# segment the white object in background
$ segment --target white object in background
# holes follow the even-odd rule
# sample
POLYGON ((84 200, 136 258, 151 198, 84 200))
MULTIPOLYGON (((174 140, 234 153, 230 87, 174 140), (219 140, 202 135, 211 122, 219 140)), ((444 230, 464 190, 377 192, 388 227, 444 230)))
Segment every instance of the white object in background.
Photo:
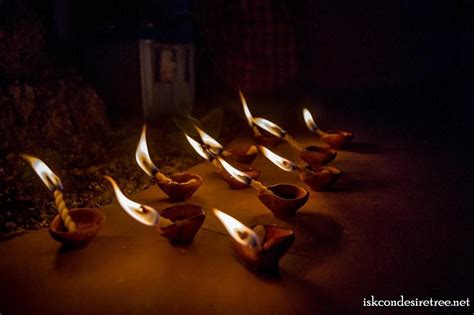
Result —
POLYGON ((142 99, 142 105, 145 118, 150 118, 165 114, 172 114, 178 111, 183 112, 191 112, 194 101, 194 50, 192 44, 170 44, 158 43, 153 40, 141 40, 139 41, 142 99))

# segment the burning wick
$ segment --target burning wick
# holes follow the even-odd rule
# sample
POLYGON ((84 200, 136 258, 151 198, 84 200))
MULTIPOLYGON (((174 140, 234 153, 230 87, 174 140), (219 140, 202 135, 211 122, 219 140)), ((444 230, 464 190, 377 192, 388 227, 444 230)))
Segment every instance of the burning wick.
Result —
POLYGON ((209 161, 212 161, 215 157, 215 155, 211 153, 202 145, 198 142, 196 141, 185 133, 185 136, 187 140, 197 153, 203 158, 209 161))
POLYGON ((198 153, 200 155, 204 158, 211 162, 218 171, 222 169, 216 159, 216 156, 223 155, 228 152, 224 150, 222 145, 209 135, 197 126, 194 126, 198 133, 201 139, 204 144, 202 145, 197 142, 186 134, 186 138, 191 145, 198 153))
MULTIPOLYGON (((226 170, 222 166, 217 159, 217 156, 222 156, 220 155, 226 151, 221 150, 221 145, 211 137, 203 131, 196 127, 196 129, 200 132, 201 140, 206 144, 201 144, 186 134, 185 135, 187 140, 199 155, 208 161, 212 163, 216 170, 216 172, 222 179, 228 183, 231 189, 245 189, 248 185, 230 176, 226 170)), ((254 170, 245 164, 241 164, 246 174, 253 178, 257 178, 260 174, 260 171, 254 170)), ((255 158, 258 151, 251 153, 255 155, 252 159, 255 158)), ((232 159, 232 153, 229 152, 228 156, 232 159)), ((256 146, 252 146, 251 149, 257 150, 256 146)))
POLYGON ((215 208, 212 209, 214 213, 224 226, 233 239, 240 244, 249 248, 255 251, 260 251, 261 249, 262 237, 258 236, 255 230, 261 234, 264 232, 263 226, 258 226, 253 230, 244 225, 240 222, 234 218, 227 214, 215 208))
POLYGON ((258 129, 254 122, 254 119, 250 111, 244 96, 240 89, 239 91, 239 96, 241 101, 245 116, 249 125, 252 129, 254 133, 255 136, 261 136, 261 132, 258 129))
POLYGON ((240 259, 246 267, 255 272, 278 273, 279 269, 279 261, 291 246, 295 239, 294 233, 292 230, 274 225, 257 225, 251 229, 234 218, 215 208, 212 210, 218 219, 219 219, 233 239, 233 246, 240 259))
POLYGON ((270 150, 263 146, 258 145, 258 147, 260 151, 265 156, 274 164, 285 171, 289 172, 293 171, 297 171, 301 172, 307 169, 295 163, 276 154, 270 150))
POLYGON ((255 117, 253 120, 256 125, 264 130, 277 137, 286 141, 292 146, 299 151, 303 151, 303 148, 301 144, 295 140, 292 136, 288 134, 288 132, 276 124, 266 119, 259 117, 255 117))
POLYGON ((334 130, 324 131, 319 128, 315 122, 310 112, 307 108, 303 108, 303 115, 306 125, 310 131, 315 133, 319 135, 322 141, 325 142, 335 149, 340 149, 347 145, 351 141, 353 137, 353 133, 348 131, 342 130, 334 130))
POLYGON ((253 179, 249 176, 243 172, 235 168, 225 161, 221 156, 214 154, 211 150, 206 147, 206 145, 202 145, 186 134, 185 133, 186 138, 190 144, 200 156, 209 161, 212 162, 215 167, 219 169, 221 165, 233 178, 234 178, 240 182, 252 187, 261 193, 263 191, 272 193, 271 191, 261 183, 253 179))
POLYGON ((129 199, 124 195, 118 186, 114 179, 108 176, 104 176, 111 184, 114 190, 115 195, 122 209, 123 209, 132 217, 136 220, 145 225, 154 226, 158 224, 161 228, 165 228, 175 223, 172 222, 172 221, 159 215, 157 211, 153 208, 149 206, 140 204, 129 199))
POLYGON ((235 168, 228 163, 219 156, 215 157, 219 162, 230 175, 237 180, 255 189, 260 193, 264 192, 273 194, 274 193, 270 190, 260 182, 256 180, 251 178, 250 176, 243 172, 235 168))
POLYGON ((140 139, 137 147, 135 156, 137 162, 141 169, 151 177, 156 179, 158 182, 163 183, 185 185, 190 184, 196 182, 195 178, 188 181, 180 183, 174 181, 170 178, 161 173, 158 168, 153 163, 149 155, 146 139, 146 126, 144 123, 142 130, 140 139))
MULTIPOLYGON (((301 174, 314 174, 315 172, 310 167, 306 167, 296 164, 296 163, 282 157, 265 147, 259 145, 259 149, 262 154, 266 157, 274 164, 283 170, 289 172, 294 172, 292 171, 298 172, 301 174)), ((330 171, 324 167, 321 166, 321 172, 326 173, 330 173, 330 171)), ((339 171, 338 169, 332 168, 333 169, 339 171)))
POLYGON ((303 108, 303 114, 304 120, 308 129, 312 132, 316 133, 321 136, 326 134, 326 132, 322 131, 317 125, 314 120, 311 113, 307 108, 303 108))
MULTIPOLYGON (((194 127, 197 131, 201 139, 204 144, 204 149, 205 149, 214 155, 220 155, 225 157, 227 156, 231 156, 235 153, 233 153, 224 149, 222 145, 216 140, 200 128, 198 126, 194 125, 194 127)), ((255 146, 251 146, 245 153, 247 155, 254 154, 258 152, 256 147, 255 146)))
POLYGON ((69 214, 69 211, 64 201, 62 190, 63 186, 58 176, 52 172, 50 168, 41 160, 33 156, 25 154, 20 155, 30 164, 39 177, 43 182, 49 190, 53 192, 56 207, 60 215, 62 222, 69 232, 77 231, 76 223, 74 222, 69 214))
MULTIPOLYGON (((210 162, 214 165, 216 169, 220 170, 221 168, 216 159, 217 156, 216 151, 222 152, 217 148, 211 149, 209 145, 205 144, 203 145, 196 141, 185 133, 185 136, 187 140, 197 153, 203 158, 210 162)), ((213 140, 220 146, 218 142, 211 138, 213 140)))
POLYGON ((195 124, 194 127, 197 131, 201 139, 205 146, 205 149, 214 155, 221 155, 225 156, 226 155, 230 155, 230 153, 224 150, 223 146, 212 137, 197 126, 195 124))
POLYGON ((259 146, 260 152, 270 160, 274 164, 285 171, 290 172, 295 171, 300 173, 300 179, 314 191, 321 191, 327 189, 337 182, 342 175, 342 172, 338 169, 334 167, 322 166, 301 166, 276 154, 263 146, 259 146))
POLYGON ((220 165, 217 161, 216 159, 217 155, 214 152, 216 151, 214 150, 211 151, 208 145, 203 145, 196 141, 185 133, 185 136, 187 140, 197 153, 203 158, 208 161, 212 163, 216 169, 216 170, 220 171, 222 169, 220 165))

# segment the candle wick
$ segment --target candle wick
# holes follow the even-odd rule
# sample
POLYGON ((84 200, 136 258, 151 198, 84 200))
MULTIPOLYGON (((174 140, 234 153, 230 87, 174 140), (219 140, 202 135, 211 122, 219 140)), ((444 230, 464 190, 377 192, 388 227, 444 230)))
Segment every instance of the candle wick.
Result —
POLYGON ((158 224, 160 227, 161 228, 165 228, 174 224, 176 223, 162 216, 160 216, 158 224))
POLYGON ((302 145, 297 141, 290 135, 287 132, 282 138, 286 141, 297 150, 301 152, 302 151, 303 151, 302 145))
POLYGON ((69 214, 69 211, 64 201, 62 192, 60 188, 59 187, 54 190, 54 193, 55 202, 60 218, 61 218, 64 225, 70 233, 77 229, 75 222, 74 222, 69 214))
POLYGON ((174 183, 175 184, 180 184, 174 181, 173 180, 162 173, 158 171, 157 171, 155 175, 156 180, 161 183, 166 183, 170 184, 174 183))
POLYGON ((254 123, 252 128, 255 136, 260 136, 262 135, 260 131, 256 125, 254 123))
POLYGON ((260 182, 253 179, 250 179, 250 182, 247 184, 249 185, 255 189, 260 193, 269 193, 273 194, 274 193, 270 190, 260 182))
POLYGON ((314 131, 320 136, 322 136, 327 134, 327 133, 317 127, 315 128, 318 128, 314 131))
POLYGON ((294 168, 293 171, 295 171, 304 172, 306 169, 306 167, 304 167, 295 163, 293 164, 294 168))
POLYGON ((157 173, 159 173, 159 169, 154 165, 152 165, 151 168, 151 174, 152 172, 153 176, 156 176, 157 173))

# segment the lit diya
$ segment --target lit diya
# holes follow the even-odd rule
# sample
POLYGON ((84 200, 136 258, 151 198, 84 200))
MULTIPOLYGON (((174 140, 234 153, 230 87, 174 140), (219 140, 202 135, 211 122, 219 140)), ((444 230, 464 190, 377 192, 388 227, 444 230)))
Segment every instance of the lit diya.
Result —
POLYGON ((305 204, 309 197, 309 193, 305 188, 290 184, 277 184, 267 187, 260 182, 253 179, 245 173, 240 171, 232 166, 220 157, 218 155, 216 158, 230 175, 236 179, 258 191, 258 197, 262 203, 278 217, 287 217, 295 214, 297 210, 305 204))
POLYGON ((195 125, 194 126, 203 142, 207 146, 206 148, 214 154, 224 156, 227 160, 231 160, 243 164, 250 164, 254 161, 257 156, 258 152, 257 148, 254 145, 247 148, 239 147, 232 148, 228 149, 224 149, 222 145, 216 140, 209 135, 200 128, 195 125))
POLYGON ((301 144, 297 141, 286 131, 276 124, 266 119, 258 117, 254 117, 254 121, 259 127, 280 138, 286 141, 299 152, 300 158, 310 165, 323 165, 328 163, 335 158, 337 153, 334 149, 316 146, 308 146, 304 148, 301 144))
POLYGON ((106 216, 99 210, 90 208, 80 208, 69 210, 64 202, 63 193, 63 186, 59 177, 42 161, 34 156, 23 154, 22 156, 32 167, 42 181, 51 192, 53 192, 55 204, 59 214, 55 216, 50 224, 49 231, 51 236, 56 240, 68 247, 83 247, 99 232, 103 225, 106 216))
POLYGON ((110 176, 104 176, 111 184, 113 188, 119 204, 129 215, 142 224, 149 226, 156 226, 162 236, 168 239, 172 242, 179 243, 186 243, 191 242, 205 220, 205 213, 200 206, 192 204, 182 204, 169 207, 162 210, 160 215, 154 208, 149 206, 140 204, 129 199, 123 194, 115 181, 110 176))
POLYGON ((351 141, 353 137, 353 133, 348 131, 338 130, 334 130, 324 131, 319 128, 315 122, 310 112, 307 108, 303 108, 303 114, 306 125, 311 132, 318 134, 321 138, 321 140, 328 144, 335 149, 340 149, 344 147, 351 141))
POLYGON ((244 114, 250 127, 253 130, 255 141, 259 144, 267 146, 276 146, 282 142, 281 138, 277 137, 263 129, 259 129, 257 125, 255 124, 253 116, 250 111, 244 96, 242 92, 239 89, 239 94, 243 108, 244 114))
POLYGON ((143 171, 151 177, 156 179, 158 185, 161 189, 164 192, 173 200, 183 200, 189 198, 201 185, 203 181, 202 177, 197 174, 184 172, 176 173, 169 176, 164 175, 153 163, 149 155, 146 140, 146 125, 144 125, 142 129, 140 140, 137 147, 135 156, 138 164, 143 171))
POLYGON ((314 191, 322 191, 331 188, 339 179, 342 175, 342 171, 334 167, 317 165, 313 166, 309 165, 305 166, 301 166, 276 154, 270 150, 262 146, 259 146, 259 150, 275 165, 288 172, 295 171, 299 172, 300 179, 304 182, 314 191))
POLYGON ((233 246, 238 256, 246 267, 254 271, 278 272, 279 268, 279 261, 283 255, 287 252, 295 240, 295 236, 292 230, 272 225, 257 225, 252 228, 246 226, 234 218, 217 209, 213 209, 214 213, 224 226, 233 239, 233 246))
MULTIPOLYGON (((209 161, 214 165, 217 174, 225 181, 226 181, 231 189, 243 189, 248 187, 248 186, 230 176, 222 167, 220 163, 216 160, 216 156, 220 155, 223 150, 221 145, 214 139, 208 135, 203 131, 196 127, 200 134, 201 138, 205 144, 201 144, 186 134, 185 133, 186 138, 190 144, 200 156, 209 161)), ((260 175, 260 171, 254 169, 247 164, 232 162, 238 169, 244 172, 249 176, 254 179, 258 178, 260 175)))

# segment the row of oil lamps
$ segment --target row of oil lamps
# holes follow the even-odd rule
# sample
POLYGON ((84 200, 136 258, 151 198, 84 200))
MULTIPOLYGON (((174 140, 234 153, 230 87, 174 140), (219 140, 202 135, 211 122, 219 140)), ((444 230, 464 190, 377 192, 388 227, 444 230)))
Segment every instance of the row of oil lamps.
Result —
MULTIPOLYGON (((309 197, 309 192, 301 187, 289 184, 279 184, 267 187, 257 180, 261 172, 250 167, 259 151, 276 165, 286 171, 295 171, 300 173, 300 178, 314 191, 324 190, 332 186, 342 174, 341 170, 325 165, 336 157, 336 149, 343 148, 352 138, 352 133, 345 131, 333 131, 325 132, 318 128, 309 110, 303 108, 303 114, 307 127, 331 147, 310 146, 305 148, 279 126, 266 119, 252 116, 243 94, 239 92, 244 112, 258 145, 243 149, 224 149, 222 145, 201 129, 195 126, 202 143, 185 134, 188 141, 198 154, 213 164, 218 175, 227 182, 231 189, 242 189, 250 186, 257 190, 260 201, 276 216, 283 218, 293 215, 305 204, 309 197), (308 164, 301 166, 272 152, 265 146, 274 146, 285 140, 299 152, 300 158, 308 164)), ((295 238, 292 230, 272 225, 259 225, 249 228, 234 218, 217 209, 212 210, 225 227, 234 240, 234 247, 246 266, 254 270, 278 271, 278 261, 291 246, 295 238)), ((59 213, 50 224, 50 235, 68 247, 83 247, 96 235, 103 226, 105 215, 97 209, 68 209, 63 199, 63 187, 61 181, 43 161, 30 155, 23 155, 33 168, 45 185, 53 192, 55 203, 59 213)), ((158 211, 149 206, 140 204, 129 199, 123 194, 115 181, 110 176, 105 176, 112 186, 120 206, 133 218, 146 225, 157 226, 160 234, 171 241, 180 243, 191 242, 205 220, 205 213, 200 206, 188 203, 175 205, 158 211)), ((142 170, 157 181, 157 185, 173 200, 180 201, 187 199, 201 186, 203 179, 199 175, 185 172, 166 176, 152 162, 149 155, 146 140, 146 127, 144 125, 135 156, 138 164, 142 170)))

